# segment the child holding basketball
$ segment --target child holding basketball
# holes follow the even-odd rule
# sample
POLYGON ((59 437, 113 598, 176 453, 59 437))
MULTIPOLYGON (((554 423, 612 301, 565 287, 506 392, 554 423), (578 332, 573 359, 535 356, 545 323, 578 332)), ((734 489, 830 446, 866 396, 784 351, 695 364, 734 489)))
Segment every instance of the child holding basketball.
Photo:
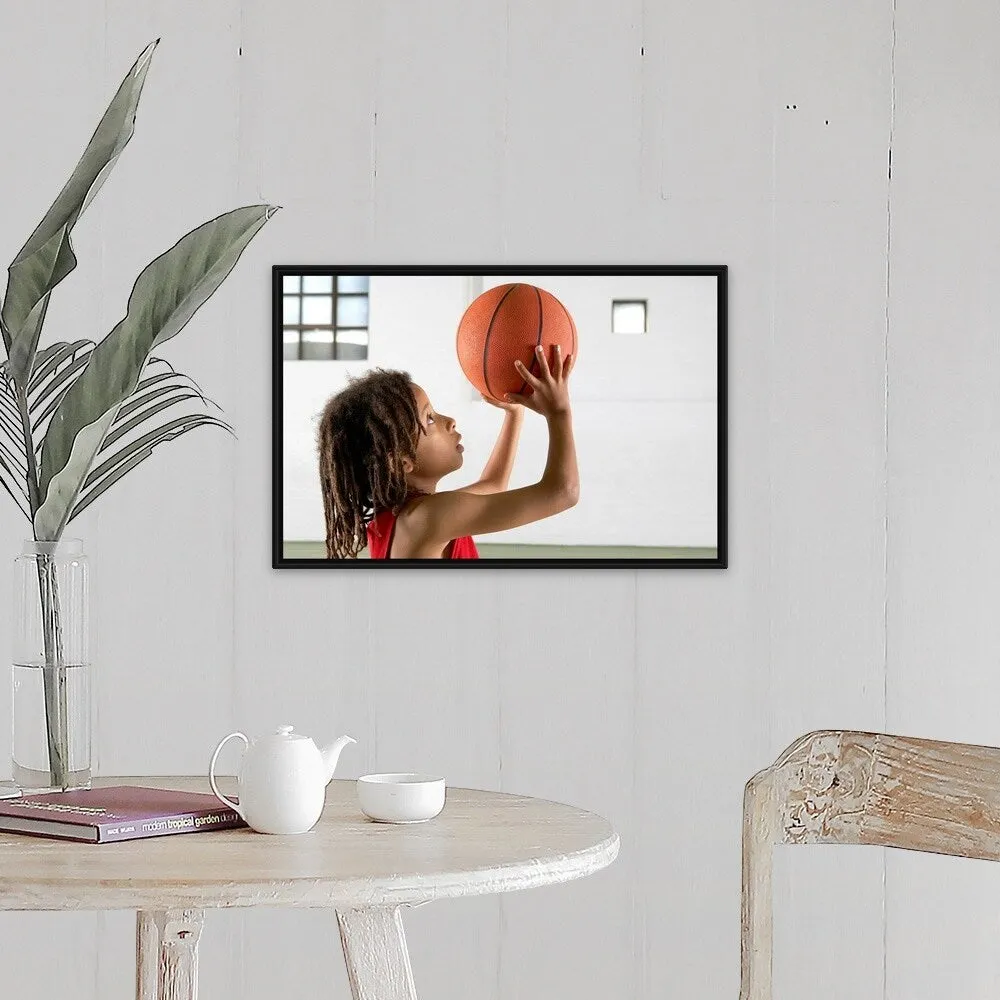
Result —
POLYGON ((517 373, 533 394, 507 393, 503 404, 484 397, 507 411, 498 441, 480 479, 465 488, 437 491, 439 480, 462 467, 462 447, 454 419, 435 412, 424 390, 412 382, 406 372, 376 369, 350 381, 348 386, 328 401, 321 416, 318 436, 320 477, 326 523, 327 558, 355 558, 367 544, 372 558, 479 558, 472 535, 501 531, 552 516, 577 504, 579 483, 567 379, 575 361, 556 345, 549 362, 542 347, 536 348, 538 377, 516 360, 517 373), (524 406, 545 417, 550 435, 546 465, 539 482, 509 491, 508 487, 524 406))

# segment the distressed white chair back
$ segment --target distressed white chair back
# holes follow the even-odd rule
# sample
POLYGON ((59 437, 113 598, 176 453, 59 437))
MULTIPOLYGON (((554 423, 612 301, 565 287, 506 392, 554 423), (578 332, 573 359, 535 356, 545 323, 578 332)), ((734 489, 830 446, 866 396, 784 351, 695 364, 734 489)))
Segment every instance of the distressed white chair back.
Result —
POLYGON ((772 1000, 772 855, 775 844, 865 844, 1000 861, 1000 749, 995 748, 853 731, 815 731, 800 738, 746 785, 744 800, 742 881, 741 1000, 772 1000))

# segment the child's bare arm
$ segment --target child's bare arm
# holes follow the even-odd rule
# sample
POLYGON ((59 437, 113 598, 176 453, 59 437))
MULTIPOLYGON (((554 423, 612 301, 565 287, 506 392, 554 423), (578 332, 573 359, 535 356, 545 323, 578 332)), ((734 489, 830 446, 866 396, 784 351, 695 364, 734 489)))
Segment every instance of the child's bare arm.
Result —
POLYGON ((412 531, 425 542, 446 541, 463 535, 489 533, 519 526, 553 515, 575 505, 579 494, 579 480, 567 381, 574 359, 569 356, 564 363, 557 347, 553 353, 553 364, 551 370, 543 353, 539 349, 540 377, 535 377, 521 364, 518 369, 533 390, 532 396, 526 398, 512 393, 509 398, 543 415, 548 423, 549 443, 546 465, 541 479, 530 486, 488 494, 479 494, 456 490, 433 494, 425 498, 413 512, 412 531))
POLYGON ((516 489, 487 494, 478 494, 461 491, 441 492, 426 498, 414 513, 414 530, 423 540, 444 542, 455 537, 493 532, 516 527, 554 515, 575 505, 579 494, 578 480, 575 474, 575 455, 571 417, 566 414, 549 420, 550 441, 549 457, 543 477, 538 483, 516 489))
POLYGON ((506 490, 516 455, 519 438, 524 416, 524 407, 519 404, 499 404, 483 394, 483 399, 492 405, 505 410, 504 421, 492 452, 479 479, 474 483, 461 488, 462 492, 481 494, 488 494, 506 490))

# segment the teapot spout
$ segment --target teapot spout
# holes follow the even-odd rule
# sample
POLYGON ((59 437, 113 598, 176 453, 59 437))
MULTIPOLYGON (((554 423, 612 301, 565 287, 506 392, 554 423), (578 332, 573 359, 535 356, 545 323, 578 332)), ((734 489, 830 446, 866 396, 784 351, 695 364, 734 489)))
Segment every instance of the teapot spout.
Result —
POLYGON ((325 771, 326 781, 329 782, 332 778, 338 762, 341 751, 348 743, 356 743, 357 741, 350 736, 344 735, 328 746, 321 748, 321 754, 325 771))

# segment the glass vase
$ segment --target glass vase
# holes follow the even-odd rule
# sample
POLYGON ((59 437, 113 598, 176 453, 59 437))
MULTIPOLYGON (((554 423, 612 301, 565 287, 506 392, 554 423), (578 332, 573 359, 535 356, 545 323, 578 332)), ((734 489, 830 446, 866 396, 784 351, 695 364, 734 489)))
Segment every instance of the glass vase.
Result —
POLYGON ((15 561, 12 686, 13 781, 24 792, 54 791, 91 786, 91 717, 89 639, 89 568, 80 539, 61 539, 57 542, 27 541, 15 561))

